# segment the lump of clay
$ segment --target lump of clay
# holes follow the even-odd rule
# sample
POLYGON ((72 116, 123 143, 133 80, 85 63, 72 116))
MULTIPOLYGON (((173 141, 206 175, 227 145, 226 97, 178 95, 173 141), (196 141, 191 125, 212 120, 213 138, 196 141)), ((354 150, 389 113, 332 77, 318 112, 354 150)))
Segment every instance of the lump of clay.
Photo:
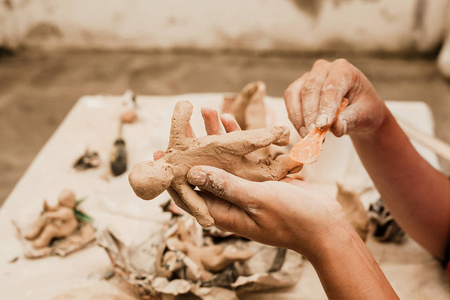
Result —
POLYGON ((289 128, 282 126, 276 126, 252 130, 231 132, 223 135, 213 135, 196 138, 187 138, 185 134, 192 114, 192 104, 187 101, 181 101, 176 104, 173 114, 169 145, 163 158, 153 162, 149 161, 136 164, 130 172, 129 181, 136 195, 146 200, 153 199, 170 187, 179 195, 179 199, 173 199, 176 203, 181 200, 187 207, 200 224, 204 227, 213 226, 214 222, 203 199, 198 195, 186 181, 186 175, 190 168, 197 165, 207 165, 217 167, 243 178, 254 181, 281 180, 292 170, 298 170, 301 164, 293 161, 286 155, 279 156, 275 159, 268 157, 257 162, 249 160, 244 156, 254 151, 272 144, 283 146, 289 144, 289 128))
POLYGON ((66 189, 62 191, 58 199, 58 204, 53 207, 44 202, 44 212, 40 215, 38 219, 34 224, 32 228, 25 236, 25 239, 34 240, 33 245, 34 249, 39 249, 48 246, 54 238, 59 238, 66 237, 73 233, 77 229, 78 221, 74 213, 74 208, 77 202, 75 195, 72 191, 66 189))

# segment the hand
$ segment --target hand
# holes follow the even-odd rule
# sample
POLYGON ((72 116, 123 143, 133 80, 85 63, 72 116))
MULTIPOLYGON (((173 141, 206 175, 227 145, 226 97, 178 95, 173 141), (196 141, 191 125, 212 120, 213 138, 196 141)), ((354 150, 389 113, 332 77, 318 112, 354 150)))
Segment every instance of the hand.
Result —
POLYGON ((341 207, 333 198, 301 181, 288 178, 279 181, 253 182, 238 177, 219 169, 208 166, 195 166, 189 172, 187 178, 190 183, 197 186, 201 189, 199 193, 207 204, 210 214, 215 220, 215 225, 224 230, 233 232, 258 242, 295 250, 309 258, 318 254, 328 240, 334 240, 339 235, 343 228, 348 229, 349 224, 341 207))
POLYGON ((361 71, 344 59, 339 59, 331 63, 325 60, 318 60, 310 71, 292 83, 285 92, 284 96, 289 118, 302 137, 306 136, 315 126, 321 129, 331 127, 331 131, 338 137, 348 133, 370 133, 376 131, 382 123, 386 114, 384 102, 378 95, 370 82, 361 71), (344 96, 349 100, 349 104, 333 124, 338 108, 344 96))

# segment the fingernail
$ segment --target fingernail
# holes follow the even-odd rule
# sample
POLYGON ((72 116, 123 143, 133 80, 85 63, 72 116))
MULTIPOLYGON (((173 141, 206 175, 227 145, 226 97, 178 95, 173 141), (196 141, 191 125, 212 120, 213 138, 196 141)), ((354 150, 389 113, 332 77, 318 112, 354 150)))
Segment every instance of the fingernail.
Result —
POLYGON ((306 127, 302 126, 301 128, 300 126, 299 132, 302 137, 305 137, 307 135, 307 131, 306 127))
POLYGON ((229 120, 234 120, 234 118, 231 114, 227 113, 225 113, 221 115, 221 117, 229 120))
POLYGON ((344 120, 342 121, 343 125, 343 134, 346 134, 348 129, 348 125, 346 120, 344 120))
POLYGON ((188 173, 187 178, 189 182, 190 183, 197 186, 203 186, 206 184, 207 180, 207 173, 202 170, 198 168, 192 168, 188 173))
POLYGON ((322 129, 326 126, 328 125, 328 118, 326 114, 323 114, 321 115, 317 118, 316 123, 317 128, 322 129))

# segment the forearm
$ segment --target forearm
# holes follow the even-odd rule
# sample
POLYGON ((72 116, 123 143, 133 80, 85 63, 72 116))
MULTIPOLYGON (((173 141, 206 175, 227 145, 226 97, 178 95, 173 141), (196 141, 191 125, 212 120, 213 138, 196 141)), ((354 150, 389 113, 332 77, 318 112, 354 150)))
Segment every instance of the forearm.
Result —
MULTIPOLYGON (((331 237, 325 241, 309 259, 316 271, 326 292, 329 299, 398 299, 398 298, 382 271, 361 239, 355 231, 351 228, 344 229, 340 228, 331 237)), ((352 227, 349 223, 347 227, 352 227)))
POLYGON ((450 234, 450 182, 445 176, 436 170, 421 157, 413 147, 408 138, 396 122, 393 116, 386 107, 386 116, 381 126, 373 134, 365 135, 353 135, 352 140, 361 160, 376 186, 383 200, 389 208, 397 221, 404 228, 406 232, 420 243, 438 258, 443 258, 444 253, 450 234))

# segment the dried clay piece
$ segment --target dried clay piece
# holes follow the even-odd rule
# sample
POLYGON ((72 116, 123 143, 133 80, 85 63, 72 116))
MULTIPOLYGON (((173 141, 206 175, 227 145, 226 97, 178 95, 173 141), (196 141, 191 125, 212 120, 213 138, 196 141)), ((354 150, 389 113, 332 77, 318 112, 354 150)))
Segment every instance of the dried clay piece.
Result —
POLYGON ((53 207, 50 206, 44 201, 44 211, 35 223, 29 233, 25 235, 25 239, 34 240, 33 247, 36 249, 42 248, 49 245, 54 238, 58 238, 67 237, 75 231, 78 225, 78 221, 73 210, 76 205, 76 199, 75 194, 71 191, 66 189, 62 191, 58 199, 58 204, 53 207))
POLYGON ((196 138, 187 138, 185 134, 188 127, 193 108, 191 103, 187 101, 180 101, 176 105, 173 113, 169 144, 163 158, 153 162, 149 161, 136 164, 131 171, 129 177, 130 184, 137 196, 147 200, 153 199, 171 186, 181 198, 173 200, 180 206, 187 206, 191 213, 204 228, 215 224, 203 199, 198 195, 186 181, 186 175, 190 168, 197 165, 207 165, 217 167, 245 179, 259 182, 270 180, 279 180, 283 178, 292 170, 298 171, 300 163, 290 160, 288 155, 282 155, 274 159, 268 157, 257 162, 249 160, 244 156, 258 149, 273 144, 282 146, 289 144, 289 128, 282 126, 276 126, 253 130, 232 132, 222 135, 213 135, 196 138), (178 202, 183 201, 185 205, 178 202))
POLYGON ((233 245, 197 245, 194 238, 191 237, 184 223, 179 219, 177 232, 172 236, 168 238, 167 242, 168 248, 173 250, 175 249, 182 252, 188 256, 191 260, 197 264, 201 271, 203 280, 209 279, 211 275, 209 272, 217 272, 221 271, 236 261, 245 261, 253 256, 253 252, 249 250, 242 250, 233 245))

